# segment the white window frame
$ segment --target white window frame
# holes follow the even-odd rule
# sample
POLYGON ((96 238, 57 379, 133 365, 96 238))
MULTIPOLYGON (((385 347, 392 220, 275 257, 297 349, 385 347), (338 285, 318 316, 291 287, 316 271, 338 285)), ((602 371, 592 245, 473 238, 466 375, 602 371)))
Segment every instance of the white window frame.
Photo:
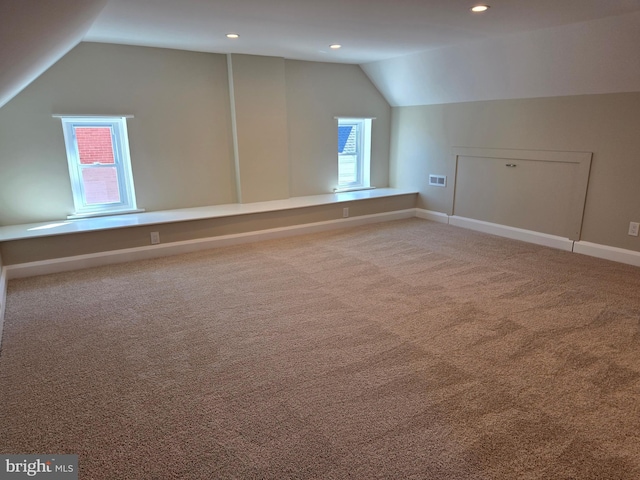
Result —
POLYGON ((344 117, 335 117, 339 126, 354 126, 356 129, 356 179, 354 182, 340 183, 340 155, 338 152, 338 179, 336 191, 355 190, 372 188, 370 179, 371 163, 371 145, 372 118, 344 117))
POLYGON ((122 116, 58 116, 62 122, 70 178, 75 210, 74 214, 68 216, 69 219, 97 216, 140 212, 144 210, 137 208, 129 147, 126 119, 132 117, 122 116), (114 160, 114 164, 105 164, 81 165, 75 131, 75 127, 109 127, 111 131, 114 160), (116 168, 120 197, 120 202, 95 204, 87 204, 85 196, 82 169, 87 168, 101 168, 107 166, 116 168))

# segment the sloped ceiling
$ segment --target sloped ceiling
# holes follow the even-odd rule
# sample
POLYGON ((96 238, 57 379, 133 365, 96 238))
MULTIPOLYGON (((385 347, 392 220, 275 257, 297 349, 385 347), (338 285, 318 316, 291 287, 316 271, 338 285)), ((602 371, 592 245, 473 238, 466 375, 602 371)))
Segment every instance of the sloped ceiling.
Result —
POLYGON ((274 56, 302 60, 360 64, 391 105, 408 105, 489 99, 637 90, 639 54, 634 53, 640 39, 640 0, 319 0, 0 0, 0 108, 82 40, 222 53, 235 53, 274 56), (492 5, 487 14, 471 15, 469 8, 478 2, 492 5), (240 33, 240 39, 230 40, 224 36, 229 32, 240 33), (328 48, 330 43, 341 43, 343 48, 335 51, 328 48))
POLYGON ((630 92, 640 92, 640 12, 632 14, 522 33, 470 43, 456 45, 362 65, 364 71, 392 106, 427 105, 489 100, 630 92))
POLYGON ((66 0, 62 1, 42 0, 3 0, 0 5, 0 108, 4 105, 81 41, 87 31, 106 4, 108 0, 66 0))
POLYGON ((291 59, 359 64, 382 60, 464 42, 475 42, 500 36, 622 15, 640 10, 640 0, 205 0, 111 0, 86 35, 86 41, 162 47, 219 53, 234 53, 273 56, 291 59), (472 14, 469 7, 479 3, 487 3, 492 6, 485 14, 472 14), (224 35, 230 32, 239 33, 240 39, 230 41, 224 35), (328 49, 331 43, 340 43, 344 48, 334 51, 328 49))

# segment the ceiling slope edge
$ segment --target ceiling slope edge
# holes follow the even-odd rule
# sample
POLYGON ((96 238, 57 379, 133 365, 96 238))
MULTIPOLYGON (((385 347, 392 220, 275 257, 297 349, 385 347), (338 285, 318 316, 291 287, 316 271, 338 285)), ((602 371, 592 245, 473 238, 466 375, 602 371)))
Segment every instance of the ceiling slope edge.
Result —
POLYGON ((435 49, 419 53, 361 65, 363 70, 392 106, 407 106, 441 104, 490 100, 549 97, 591 94, 634 92, 640 91, 640 55, 636 52, 640 41, 640 12, 631 14, 513 35, 477 42, 435 49))
POLYGON ((106 4, 108 0, 66 0, 62 2, 53 2, 49 0, 13 0, 0 5, 0 43, 3 47, 0 51, 0 108, 13 98, 80 42, 106 4))

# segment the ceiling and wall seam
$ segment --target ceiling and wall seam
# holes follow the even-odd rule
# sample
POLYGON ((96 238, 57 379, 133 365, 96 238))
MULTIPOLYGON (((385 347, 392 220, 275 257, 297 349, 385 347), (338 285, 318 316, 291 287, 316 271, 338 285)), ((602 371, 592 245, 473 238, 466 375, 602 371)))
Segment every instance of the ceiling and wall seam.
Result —
POLYGON ((637 47, 640 43, 640 12, 632 14, 495 38, 478 42, 439 48, 419 53, 361 65, 363 70, 392 106, 407 106, 458 103, 476 101, 565 96, 640 91, 640 58, 637 54, 637 47))

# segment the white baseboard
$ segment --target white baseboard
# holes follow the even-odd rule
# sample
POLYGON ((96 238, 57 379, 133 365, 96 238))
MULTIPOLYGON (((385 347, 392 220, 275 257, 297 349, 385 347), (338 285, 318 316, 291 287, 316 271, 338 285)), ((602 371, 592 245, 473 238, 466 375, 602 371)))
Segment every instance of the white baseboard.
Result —
POLYGON ((441 223, 449 224, 449 215, 444 213, 438 212, 417 208, 416 207, 416 212, 415 216, 419 218, 441 223))
POLYGON ((577 241, 574 245, 574 252, 577 253, 626 264, 640 267, 640 252, 634 251, 603 245, 582 241, 577 241))
POLYGON ((173 255, 201 250, 281 238, 387 221, 411 218, 415 218, 415 208, 404 210, 298 225, 244 233, 146 246, 53 259, 6 266, 7 279, 18 278, 55 273, 86 268, 173 255))
POLYGON ((457 216, 449 216, 449 223, 451 225, 466 228, 478 231, 508 238, 527 242, 571 252, 573 249, 573 241, 562 237, 547 234, 483 221, 457 216))

